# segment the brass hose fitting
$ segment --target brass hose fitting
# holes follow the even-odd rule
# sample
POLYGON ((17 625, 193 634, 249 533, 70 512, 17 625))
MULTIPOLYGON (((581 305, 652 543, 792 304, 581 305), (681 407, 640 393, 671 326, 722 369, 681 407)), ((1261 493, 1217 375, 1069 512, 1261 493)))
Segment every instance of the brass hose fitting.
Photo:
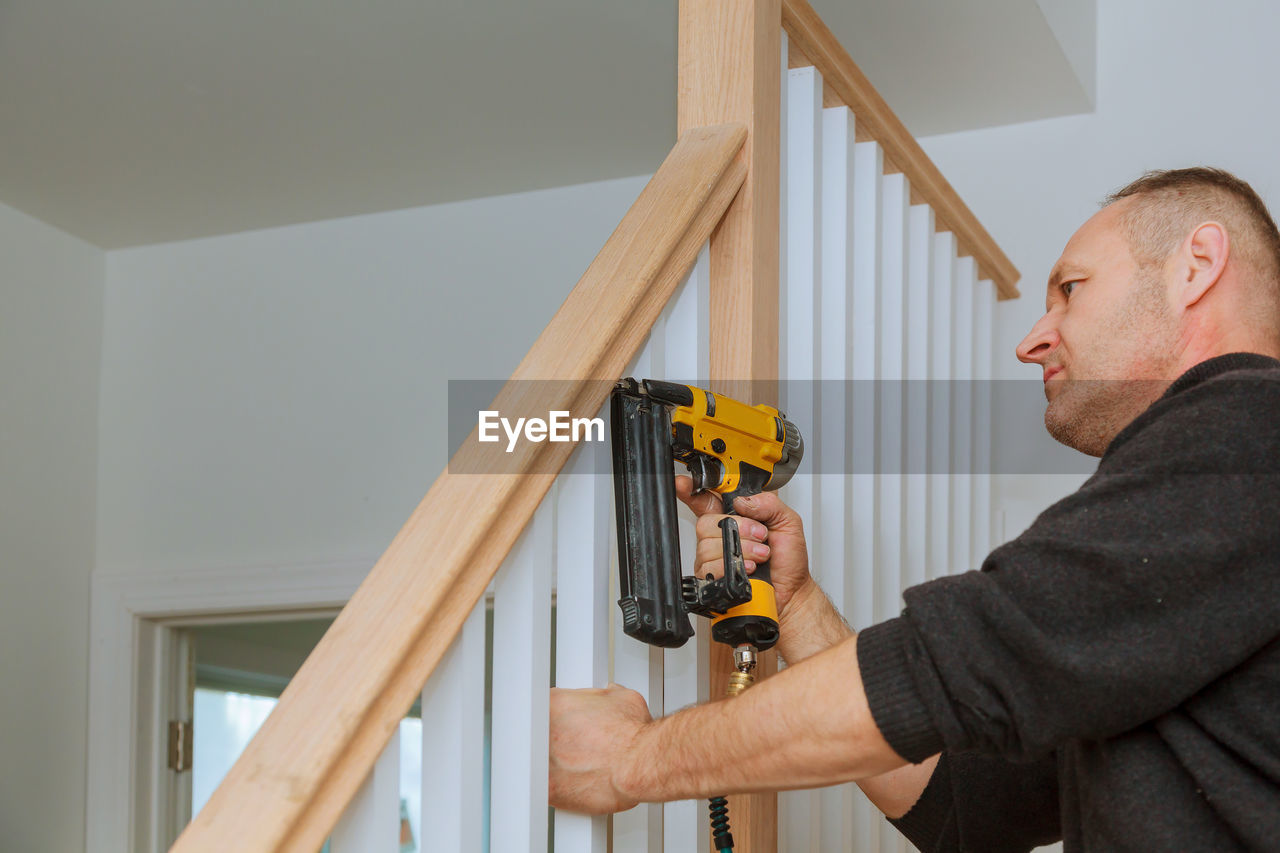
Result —
POLYGON ((727 695, 733 697, 738 695, 752 685, 755 679, 754 674, 756 667, 756 649, 749 644, 743 644, 736 647, 734 651, 735 672, 730 674, 727 690, 727 695))
POLYGON ((753 684, 755 679, 753 674, 746 672, 735 672, 730 674, 726 695, 730 697, 735 697, 741 693, 753 684))

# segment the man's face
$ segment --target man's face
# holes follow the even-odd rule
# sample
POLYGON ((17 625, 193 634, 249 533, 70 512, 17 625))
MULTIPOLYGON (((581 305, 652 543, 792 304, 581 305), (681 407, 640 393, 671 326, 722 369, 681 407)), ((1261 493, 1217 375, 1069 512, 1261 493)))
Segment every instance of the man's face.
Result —
POLYGON ((1062 443, 1093 456, 1100 456, 1113 437, 1162 393, 1168 382, 1161 382, 1171 363, 1177 332, 1161 270, 1141 270, 1132 257, 1119 217, 1132 199, 1125 199, 1100 210, 1073 235, 1049 277, 1045 313, 1017 348, 1018 359, 1043 366, 1047 401, 1045 424, 1051 435, 1062 443))

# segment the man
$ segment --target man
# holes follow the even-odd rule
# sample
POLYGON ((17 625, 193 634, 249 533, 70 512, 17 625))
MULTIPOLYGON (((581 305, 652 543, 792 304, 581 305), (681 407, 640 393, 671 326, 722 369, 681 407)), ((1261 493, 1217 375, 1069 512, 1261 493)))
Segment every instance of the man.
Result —
MULTIPOLYGON (((1072 237, 1049 277, 1045 314, 1017 348, 1018 359, 1044 368, 1047 429, 1057 440, 1101 459, 1097 471, 1078 491, 1046 510, 1023 535, 993 551, 981 568, 907 589, 903 614, 853 635, 809 575, 801 520, 772 493, 743 505, 744 551, 770 560, 781 613, 780 653, 790 666, 734 699, 700 706, 654 721, 638 694, 620 687, 552 693, 550 793, 557 807, 598 813, 626 809, 640 802, 825 785, 851 780, 922 850, 1023 851, 1062 837, 1067 851, 1280 850, 1280 249, 1280 232, 1249 185, 1220 170, 1190 169, 1148 174, 1116 194, 1072 237)), ((698 572, 717 571, 719 501, 679 479, 680 496, 698 515, 698 572)))

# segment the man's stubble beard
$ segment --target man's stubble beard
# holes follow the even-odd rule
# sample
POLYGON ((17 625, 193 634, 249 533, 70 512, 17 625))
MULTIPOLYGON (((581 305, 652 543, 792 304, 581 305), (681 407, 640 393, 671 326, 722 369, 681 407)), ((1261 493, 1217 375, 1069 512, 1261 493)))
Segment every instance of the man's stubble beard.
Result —
POLYGON ((1095 335, 1095 341, 1117 343, 1128 348, 1113 351, 1108 359, 1094 368, 1095 375, 1083 378, 1075 377, 1063 380, 1045 410, 1045 427, 1054 439, 1087 455, 1100 457, 1117 434, 1161 395, 1168 384, 1166 376, 1173 358, 1172 345, 1176 339, 1177 329, 1165 298, 1159 268, 1140 271, 1130 291, 1130 298, 1120 306, 1110 323, 1095 335))

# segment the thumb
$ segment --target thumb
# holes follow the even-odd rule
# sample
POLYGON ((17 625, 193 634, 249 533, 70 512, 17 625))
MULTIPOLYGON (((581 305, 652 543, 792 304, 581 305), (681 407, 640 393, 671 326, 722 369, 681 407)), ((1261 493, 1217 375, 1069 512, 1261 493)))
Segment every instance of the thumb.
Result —
POLYGON ((739 497, 734 502, 734 509, 738 514, 760 522, 770 529, 780 528, 787 531, 798 519, 798 515, 773 492, 764 492, 754 495, 739 497))

